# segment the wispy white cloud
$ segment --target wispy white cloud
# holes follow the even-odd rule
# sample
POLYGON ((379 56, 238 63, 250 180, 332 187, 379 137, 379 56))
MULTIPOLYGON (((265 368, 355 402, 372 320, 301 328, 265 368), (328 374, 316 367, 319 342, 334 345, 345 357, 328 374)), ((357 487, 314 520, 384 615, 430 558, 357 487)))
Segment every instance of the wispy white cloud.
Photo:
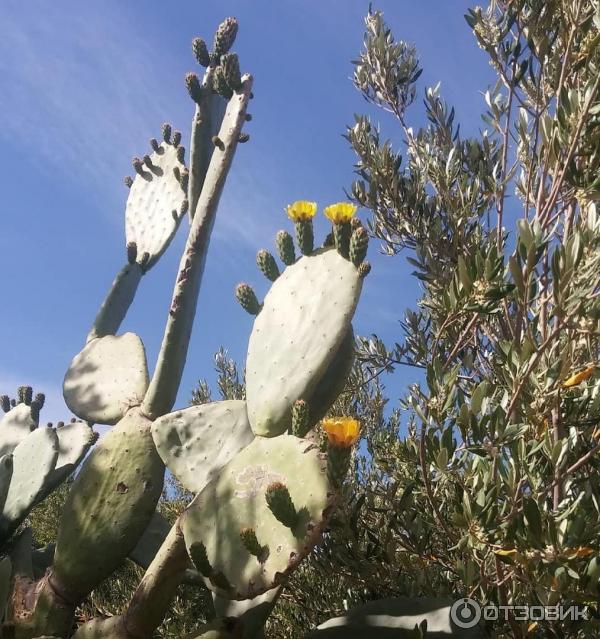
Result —
POLYGON ((111 3, 77 5, 76 9, 36 10, 36 6, 8 0, 0 10, 4 33, 0 41, 0 75, 3 87, 0 97, 0 108, 4 116, 0 136, 27 149, 30 157, 62 180, 70 178, 107 192, 107 185, 115 182, 115 161, 123 166, 141 140, 150 137, 173 107, 166 92, 160 90, 161 81, 165 76, 165 61, 159 49, 135 33, 113 14, 117 7, 111 3))

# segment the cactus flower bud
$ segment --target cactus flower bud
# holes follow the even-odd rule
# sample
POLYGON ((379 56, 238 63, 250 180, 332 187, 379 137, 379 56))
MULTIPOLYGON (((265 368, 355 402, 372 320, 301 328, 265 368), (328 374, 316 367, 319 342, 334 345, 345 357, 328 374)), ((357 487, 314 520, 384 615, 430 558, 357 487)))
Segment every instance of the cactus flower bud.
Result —
POLYGON ((358 272, 360 277, 363 278, 367 276, 370 273, 371 269, 371 264, 367 261, 363 261, 358 267, 358 272))
POLYGON ((359 266, 363 262, 367 252, 369 240, 367 231, 362 226, 358 226, 353 232, 350 239, 349 255, 352 262, 355 266, 359 266))
POLYGON ((133 265, 136 261, 137 257, 137 244, 134 242, 129 242, 126 246, 128 263, 133 265))
POLYGON ((234 43, 238 30, 238 23, 235 17, 228 17, 218 27, 214 37, 213 50, 214 55, 219 58, 230 50, 234 43))
POLYGON ((238 56, 234 53, 229 53, 222 56, 221 61, 221 65, 225 79, 229 87, 234 90, 239 90, 241 86, 241 75, 238 56))
POLYGON ((260 561, 264 560, 265 556, 268 552, 268 548, 260 545, 256 536, 256 531, 252 528, 244 528, 240 533, 240 537, 243 545, 251 554, 257 557, 260 561))
POLYGON ((9 412, 11 408, 10 404, 10 400, 8 396, 7 395, 4 395, 0 396, 0 406, 5 413, 9 412))
POLYGON ((256 315, 260 312, 261 306, 259 303, 255 293, 249 285, 245 283, 240 283, 236 288, 235 293, 236 297, 243 308, 252 315, 256 315))
POLYGON ((292 411, 292 433, 298 437, 304 437, 308 431, 310 425, 309 421, 310 413, 307 402, 303 400, 298 400, 293 404, 292 411))
POLYGON ((274 482, 268 486, 265 495, 268 506, 279 522, 291 529, 294 529, 298 522, 298 514, 291 498, 288 488, 279 482, 274 482))
POLYGON ((187 90, 190 96, 194 102, 199 103, 202 97, 202 90, 200 81, 197 74, 192 72, 185 75, 185 82, 187 90))
POLYGON ((279 256, 283 263, 287 265, 293 264, 296 260, 294 245, 292 236, 286 230, 280 230, 276 236, 276 244, 279 256))
POLYGON ((256 262, 262 272, 269 280, 274 282, 280 275, 279 269, 273 255, 266 250, 262 249, 257 254, 256 262))
POLYGON ((163 138, 166 143, 170 143, 171 139, 171 135, 172 129, 171 125, 168 123, 164 123, 162 126, 162 132, 163 138))
POLYGON ((210 63, 210 58, 207 46, 205 41, 201 38, 197 37, 192 42, 192 50, 195 57, 197 61, 200 65, 204 67, 208 67, 210 63))
POLYGON ((216 93, 227 99, 231 99, 233 92, 231 88, 228 84, 222 67, 220 66, 215 69, 213 77, 213 88, 216 93))

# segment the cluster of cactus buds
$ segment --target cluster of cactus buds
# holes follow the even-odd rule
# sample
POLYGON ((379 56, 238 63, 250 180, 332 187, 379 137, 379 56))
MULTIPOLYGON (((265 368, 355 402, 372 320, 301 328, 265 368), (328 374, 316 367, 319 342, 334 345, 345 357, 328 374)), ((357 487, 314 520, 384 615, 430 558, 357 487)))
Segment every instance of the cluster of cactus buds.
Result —
POLYGON ((40 412, 44 406, 45 396, 41 393, 33 394, 32 386, 20 386, 17 391, 17 398, 12 400, 6 395, 2 395, 0 401, 4 414, 0 421, 0 549, 27 516, 33 507, 53 491, 74 471, 97 438, 88 424, 74 420, 66 426, 60 421, 54 429, 51 425, 39 427, 40 412))

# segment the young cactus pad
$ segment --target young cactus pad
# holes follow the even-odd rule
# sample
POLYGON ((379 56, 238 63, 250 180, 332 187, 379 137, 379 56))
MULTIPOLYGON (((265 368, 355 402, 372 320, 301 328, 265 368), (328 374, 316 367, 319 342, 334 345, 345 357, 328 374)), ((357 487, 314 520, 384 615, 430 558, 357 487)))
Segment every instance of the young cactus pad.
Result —
POLYGON ((63 387, 63 393, 65 401, 70 410, 81 419, 95 423, 108 424, 115 424, 123 417, 129 408, 140 404, 148 386, 148 372, 144 347, 139 337, 133 333, 126 333, 120 336, 107 336, 90 341, 78 355, 73 359, 65 376, 63 387))
POLYGON ((91 427, 82 422, 74 422, 58 428, 39 428, 30 433, 14 450, 11 456, 5 456, 0 461, 0 482, 6 490, 5 501, 2 501, 2 491, 0 491, 0 510, 1 514, 0 535, 5 535, 16 529, 33 507, 63 482, 79 464, 95 440, 96 436, 91 427), (10 459, 10 465, 5 464, 10 459))
POLYGON ((162 142, 152 154, 144 157, 145 161, 137 165, 139 169, 131 186, 126 206, 126 240, 128 245, 134 243, 137 249, 137 262, 148 260, 144 264, 145 269, 151 267, 167 248, 186 210, 184 201, 187 197, 180 181, 186 166, 178 158, 178 148, 167 142, 162 142))
POLYGON ((171 472, 179 479, 186 489, 194 493, 200 492, 236 454, 251 442, 254 437, 248 421, 245 401, 237 400, 230 400, 195 406, 166 415, 153 422, 152 435, 159 454, 171 472))
POLYGON ((51 428, 41 428, 35 430, 14 449, 13 456, 13 470, 6 498, 0 519, 0 537, 3 537, 14 529, 25 517, 37 502, 40 495, 48 478, 56 466, 59 447, 58 437, 55 430, 51 428))
POLYGON ((277 436, 290 427, 292 405, 296 400, 309 398, 330 365, 347 333, 361 292, 362 281, 355 266, 333 249, 321 249, 308 256, 304 256, 286 269, 272 286, 265 298, 263 307, 255 321, 249 342, 246 369, 248 416, 255 434, 265 436, 277 436))
POLYGON ((12 453, 16 446, 28 436, 36 427, 38 422, 32 412, 32 407, 24 403, 20 403, 15 406, 0 419, 0 456, 12 453))
POLYGON ((245 599, 252 598, 280 584, 318 542, 335 497, 328 484, 326 462, 312 442, 289 435, 275 438, 257 438, 234 458, 222 471, 219 478, 210 483, 191 503, 184 515, 182 527, 188 552, 200 572, 205 576, 207 585, 222 596, 232 599, 245 599), (297 523, 293 530, 280 522, 269 507, 266 497, 267 491, 273 484, 283 484, 287 489, 298 516, 297 523), (254 532, 259 543, 265 550, 260 558, 251 553, 243 543, 241 533, 250 529, 254 532))

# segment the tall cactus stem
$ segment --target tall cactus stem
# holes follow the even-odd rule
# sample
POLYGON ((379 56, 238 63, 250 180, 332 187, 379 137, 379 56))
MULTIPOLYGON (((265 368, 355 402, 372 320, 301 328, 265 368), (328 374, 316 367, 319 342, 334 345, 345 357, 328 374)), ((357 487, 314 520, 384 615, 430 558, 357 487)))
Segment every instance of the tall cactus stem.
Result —
MULTIPOLYGON (((134 298, 144 271, 141 265, 134 262, 123 267, 114 280, 108 293, 98 312, 91 330, 88 334, 86 343, 98 337, 116 334, 134 298)), ((132 256, 133 249, 128 249, 128 257, 132 256)))
POLYGON ((202 191, 198 200, 177 276, 167 323, 155 371, 142 405, 144 414, 154 419, 170 411, 177 395, 186 358, 207 251, 219 201, 237 146, 237 141, 243 125, 252 84, 252 76, 245 76, 240 91, 229 102, 219 135, 224 145, 223 149, 214 149, 202 191))
POLYGON ((136 589, 126 609, 121 615, 104 619, 94 619, 80 627, 74 635, 74 639, 87 638, 91 636, 106 637, 150 637, 162 622, 166 613, 170 608, 177 589, 184 577, 186 569, 191 566, 178 520, 168 534, 136 589))
POLYGON ((202 190, 207 171, 213 151, 213 146, 210 142, 212 137, 219 131, 227 102, 219 95, 212 93, 211 89, 214 72, 214 68, 208 68, 201 83, 199 98, 196 102, 195 111, 193 118, 190 145, 190 166, 191 170, 190 177, 186 190, 190 204, 189 211, 190 221, 192 220, 198 199, 202 190))

